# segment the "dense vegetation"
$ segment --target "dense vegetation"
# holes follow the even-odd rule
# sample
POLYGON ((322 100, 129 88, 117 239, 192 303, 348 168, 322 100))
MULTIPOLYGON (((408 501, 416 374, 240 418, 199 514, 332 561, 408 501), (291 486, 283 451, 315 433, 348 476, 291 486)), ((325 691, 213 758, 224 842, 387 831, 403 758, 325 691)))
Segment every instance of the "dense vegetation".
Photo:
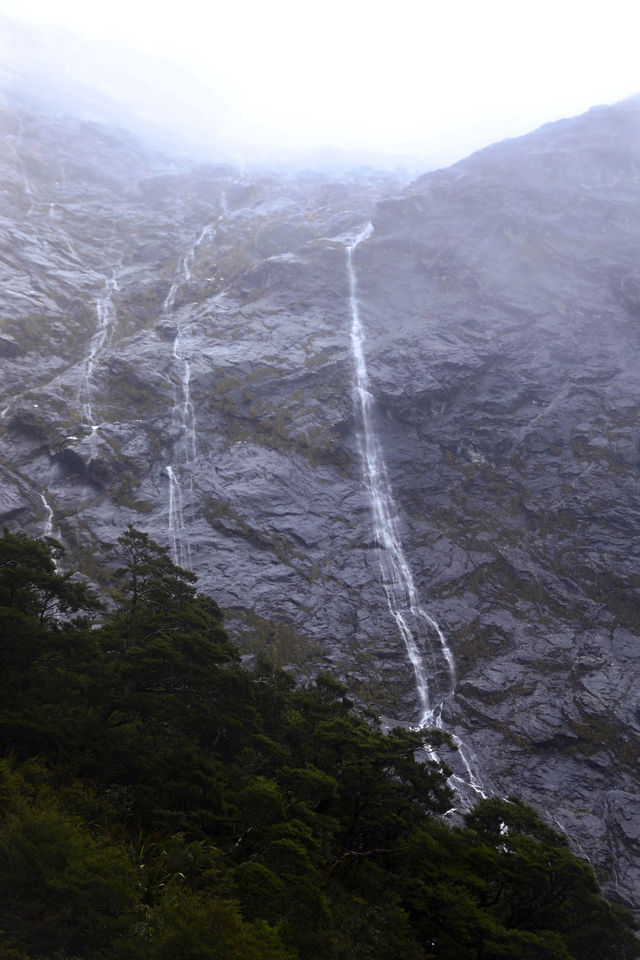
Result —
POLYGON ((303 688, 265 662, 245 671, 223 629, 221 613, 213 600, 196 594, 193 575, 172 565, 166 551, 130 527, 118 542, 117 591, 104 607, 78 579, 60 571, 61 545, 6 532, 0 543, 0 733, 4 759, 0 760, 0 960, 99 958, 154 960, 393 960, 527 958, 615 960, 640 956, 631 916, 601 898, 590 866, 571 855, 566 842, 520 802, 493 799, 480 803, 459 828, 448 827, 440 815, 451 805, 445 770, 433 762, 415 762, 427 734, 399 729, 383 736, 372 717, 355 714, 342 688, 326 676, 303 688))

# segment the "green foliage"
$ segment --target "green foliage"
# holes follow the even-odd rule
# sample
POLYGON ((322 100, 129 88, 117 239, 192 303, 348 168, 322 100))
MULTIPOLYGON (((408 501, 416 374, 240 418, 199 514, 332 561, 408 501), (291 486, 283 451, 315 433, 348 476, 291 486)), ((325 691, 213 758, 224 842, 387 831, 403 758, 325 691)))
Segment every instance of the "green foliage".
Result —
POLYGON ((80 956, 87 960, 372 960, 523 960, 626 960, 640 955, 630 915, 601 899, 591 868, 571 854, 566 842, 520 801, 485 800, 468 815, 464 828, 449 829, 437 816, 451 805, 446 768, 434 762, 419 763, 428 734, 400 729, 385 735, 368 719, 355 713, 343 687, 325 674, 304 687, 260 657, 251 673, 241 669, 214 600, 196 594, 193 575, 173 565, 167 551, 130 526, 118 540, 115 592, 96 626, 97 601, 81 583, 59 568, 64 556, 59 544, 6 533, 0 541, 0 658, 0 738, 7 759, 0 761, 0 960, 51 960, 80 956))
POLYGON ((277 931, 264 922, 248 923, 244 921, 236 905, 231 902, 209 897, 186 896, 170 892, 164 897, 154 920, 155 929, 153 933, 154 955, 159 960, 294 960, 296 954, 284 947, 277 931))
POLYGON ((41 540, 31 538, 22 533, 11 534, 6 528, 0 542, 0 607, 5 617, 10 616, 9 610, 15 615, 37 617, 41 624, 82 609, 87 612, 95 611, 101 606, 83 582, 73 581, 71 574, 59 574, 57 565, 64 557, 64 547, 50 536, 41 540))
POLYGON ((281 621, 267 620, 250 611, 231 610, 226 613, 226 621, 229 629, 242 652, 257 655, 266 654, 271 662, 277 667, 285 668, 294 665, 306 673, 312 673, 322 660, 323 652, 321 644, 310 636, 302 635, 296 632, 291 625, 281 621))
POLYGON ((0 824, 0 927, 8 945, 39 954, 60 951, 65 954, 114 948, 127 928, 137 903, 134 870, 122 846, 104 837, 94 838, 87 824, 61 809, 59 803, 51 793, 43 773, 31 768, 29 777, 14 769, 8 760, 0 763, 0 790, 3 800, 0 824))

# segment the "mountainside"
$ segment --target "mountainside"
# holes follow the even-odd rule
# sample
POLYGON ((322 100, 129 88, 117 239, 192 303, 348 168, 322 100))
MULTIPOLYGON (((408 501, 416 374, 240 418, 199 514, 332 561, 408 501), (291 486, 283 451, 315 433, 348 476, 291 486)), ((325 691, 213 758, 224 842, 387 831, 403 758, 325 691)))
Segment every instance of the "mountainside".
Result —
POLYGON ((379 574, 386 547, 372 508, 372 476, 363 470, 364 422, 354 401, 354 312, 359 314, 367 379, 360 381, 360 397, 379 450, 389 520, 425 616, 412 630, 420 664, 430 675, 432 704, 442 703, 442 723, 459 740, 486 793, 519 794, 570 835, 608 890, 637 908, 640 903, 638 765, 640 747, 638 530, 640 249, 640 100, 626 101, 485 149, 451 168, 426 175, 402 191, 392 178, 361 170, 339 181, 316 174, 245 173, 227 166, 187 167, 150 153, 123 133, 48 115, 9 97, 2 106, 0 362, 0 519, 10 527, 59 537, 88 577, 96 576, 96 545, 114 541, 128 522, 171 546, 173 559, 197 572, 200 586, 228 611, 231 634, 248 650, 264 644, 280 663, 329 669, 366 703, 392 719, 416 724, 421 718, 420 685, 379 574), (442 665, 439 629, 455 661, 455 679, 442 665))

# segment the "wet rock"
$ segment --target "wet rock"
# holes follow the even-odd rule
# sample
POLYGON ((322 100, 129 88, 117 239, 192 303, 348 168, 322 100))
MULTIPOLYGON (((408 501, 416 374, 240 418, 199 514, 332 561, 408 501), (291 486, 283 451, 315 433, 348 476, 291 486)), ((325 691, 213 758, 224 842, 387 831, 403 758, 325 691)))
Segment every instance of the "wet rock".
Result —
POLYGON ((399 530, 422 602, 443 627, 456 660, 457 686, 443 704, 443 721, 473 752, 487 791, 524 796, 590 858, 610 893, 640 905, 637 838, 640 741, 640 603, 637 471, 640 460, 640 376, 636 359, 640 185, 637 175, 639 101, 597 110, 480 152, 449 169, 428 174, 406 188, 371 174, 338 182, 319 176, 244 175, 230 167, 168 164, 125 138, 96 127, 22 111, 22 142, 0 162, 8 193, 0 224, 3 264, 0 425, 0 520, 41 534, 46 516, 40 495, 46 491, 57 533, 89 576, 96 541, 112 542, 129 521, 175 550, 232 617, 239 639, 278 637, 285 660, 302 672, 328 666, 388 722, 416 722, 419 712, 414 679, 384 595, 354 413, 345 235, 372 219, 376 230, 354 253, 375 421, 399 515, 399 530), (184 527, 180 544, 169 534, 178 510, 184 527), (25 154, 43 161, 22 167, 25 154))
POLYGON ((6 471, 0 470, 2 481, 0 488, 0 522, 4 525, 11 525, 17 522, 25 522, 32 510, 32 505, 27 495, 6 471))
POLYGON ((21 349, 14 337, 8 336, 0 336, 0 357, 5 357, 12 358, 16 357, 20 354, 21 349))
POLYGON ((155 329, 159 336, 164 340, 173 342, 178 334, 178 327, 174 324, 166 321, 156 324, 155 329))

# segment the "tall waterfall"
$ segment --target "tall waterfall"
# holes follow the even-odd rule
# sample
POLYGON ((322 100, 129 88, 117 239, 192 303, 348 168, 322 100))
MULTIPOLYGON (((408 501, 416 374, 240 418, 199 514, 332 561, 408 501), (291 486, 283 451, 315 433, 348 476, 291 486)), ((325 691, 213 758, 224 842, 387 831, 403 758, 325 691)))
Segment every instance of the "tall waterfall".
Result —
MULTIPOLYGON (((173 463, 165 467, 169 483, 168 523, 172 562, 187 568, 191 563, 191 554, 189 540, 184 520, 184 504, 183 489, 185 481, 183 475, 187 469, 190 500, 193 496, 193 481, 188 467, 195 460, 197 452, 195 411, 191 398, 191 364, 186 350, 182 328, 179 323, 173 346, 173 360, 178 369, 179 389, 175 392, 172 414, 179 432, 174 447, 173 463)), ((205 226, 182 259, 180 271, 171 286, 164 303, 164 309, 167 313, 173 308, 176 295, 182 284, 190 281, 192 277, 192 268, 197 248, 212 231, 213 223, 205 226)))
POLYGON ((44 494, 40 493, 40 497, 45 511, 45 517, 43 533, 43 537, 49 537, 53 536, 53 522, 54 512, 51 506, 47 500, 44 494))
POLYGON ((173 466, 169 465, 165 469, 169 480, 169 535, 172 561, 182 567, 188 567, 190 563, 190 547, 184 524, 183 512, 182 491, 175 474, 173 466))
POLYGON ((179 329, 173 344, 173 355, 179 370, 178 374, 181 387, 181 394, 173 408, 173 414, 180 426, 180 436, 175 446, 178 462, 191 463, 196 457, 196 440, 195 413, 191 397, 191 368, 189 358, 182 352, 184 348, 181 338, 181 332, 179 329))
MULTIPOLYGON (((197 451, 196 444, 195 412, 191 399, 190 385, 191 371, 189 359, 182 354, 181 333, 179 329, 173 344, 173 358, 178 366, 180 386, 180 393, 176 393, 172 414, 179 431, 178 437, 174 444, 174 463, 166 466, 166 471, 169 481, 169 496, 168 515, 169 537, 173 562, 183 567, 190 567, 191 555, 189 540, 184 521, 183 506, 183 496, 181 482, 176 472, 177 465, 187 466, 195 460, 197 451)), ((192 479, 189 474, 189 491, 193 493, 192 479)))
MULTIPOLYGON (((453 693, 455 686, 455 662, 443 631, 434 617, 421 605, 413 576, 400 539, 398 517, 381 445, 374 426, 374 403, 364 353, 365 334, 360 317, 354 256, 357 246, 373 234, 373 225, 369 224, 358 233, 342 238, 345 248, 351 318, 351 340, 354 374, 354 398, 359 428, 359 441, 364 481, 369 497, 383 585, 390 613, 396 624, 414 673, 420 708, 419 727, 443 728, 441 716, 445 698, 453 693)), ((470 790, 478 796, 484 796, 481 784, 473 770, 470 752, 460 740, 449 732, 457 748, 461 769, 460 775, 453 773, 452 784, 462 796, 470 790)))
MULTIPOLYGON (((46 538, 55 536, 53 519, 54 521, 54 511, 43 492, 40 496, 45 513, 45 518, 43 528, 42 537, 46 538)), ((55 570, 58 570, 58 562, 54 553, 53 560, 53 565, 55 570)))
POLYGON ((97 326, 89 345, 89 352, 84 362, 84 371, 81 378, 78 394, 78 399, 83 425, 91 428, 90 441, 92 453, 90 459, 95 455, 95 448, 96 436, 99 426, 95 422, 92 399, 93 391, 93 375, 97 357, 108 341, 113 330, 116 318, 116 311, 112 296, 118 288, 115 271, 110 279, 105 279, 104 294, 96 299, 96 306, 97 326))

